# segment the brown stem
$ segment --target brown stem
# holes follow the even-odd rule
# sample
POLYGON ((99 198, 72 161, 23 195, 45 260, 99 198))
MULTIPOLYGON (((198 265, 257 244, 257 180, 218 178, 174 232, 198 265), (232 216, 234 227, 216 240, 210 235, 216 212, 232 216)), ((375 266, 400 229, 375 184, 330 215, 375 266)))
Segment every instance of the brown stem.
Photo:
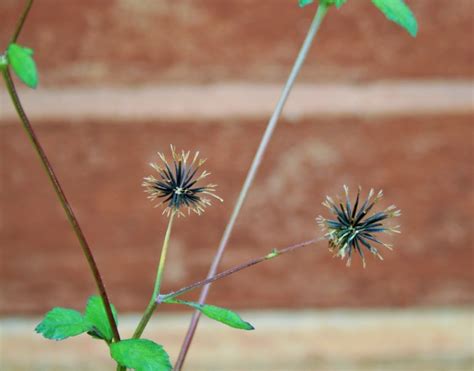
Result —
POLYGON ((25 7, 23 12, 17 23, 15 30, 10 41, 10 43, 16 43, 17 39, 18 38, 21 31, 31 8, 33 4, 33 0, 28 0, 25 7))
POLYGON ((208 284, 258 264, 293 251, 324 240, 324 236, 319 238, 313 239, 303 242, 281 249, 275 249, 267 255, 253 259, 224 271, 209 278, 204 279, 167 294, 158 296, 157 304, 159 304, 193 290, 194 289, 208 284))
POLYGON ((120 341, 119 333, 112 312, 110 302, 108 298, 104 284, 89 246, 76 217, 66 197, 58 179, 36 135, 22 106, 8 68, 2 71, 4 79, 7 85, 7 89, 29 139, 40 159, 41 163, 49 178, 70 223, 81 246, 84 255, 90 268, 100 295, 103 301, 106 312, 113 334, 114 341, 120 341))
MULTIPOLYGON (((238 216, 261 163, 275 128, 283 111, 283 109, 293 87, 299 72, 301 70, 314 38, 328 10, 328 5, 320 1, 317 11, 298 55, 272 115, 269 121, 266 129, 249 170, 229 221, 225 229, 218 248, 208 273, 208 277, 214 276, 217 271, 218 266, 222 258, 238 216)), ((195 311, 192 317, 190 324, 175 365, 175 371, 181 370, 198 324, 201 315, 201 311, 195 311)), ((200 304, 205 303, 211 285, 205 285, 202 290, 199 299, 200 304)))

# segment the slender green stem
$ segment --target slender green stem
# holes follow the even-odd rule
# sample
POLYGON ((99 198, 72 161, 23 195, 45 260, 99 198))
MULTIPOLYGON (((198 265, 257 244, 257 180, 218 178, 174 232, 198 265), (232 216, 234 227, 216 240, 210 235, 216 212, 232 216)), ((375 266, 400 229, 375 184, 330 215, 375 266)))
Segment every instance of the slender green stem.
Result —
POLYGON ((172 212, 170 216, 167 228, 162 247, 160 259, 157 270, 156 278, 154 286, 154 290, 149 303, 134 333, 132 338, 140 338, 154 311, 157 305, 156 300, 159 296, 166 260, 170 238, 173 221, 175 216, 176 212, 172 212))
POLYGON ((76 217, 67 199, 59 181, 37 137, 23 108, 10 73, 8 68, 1 71, 14 106, 23 125, 25 131, 38 156, 45 171, 48 176, 60 202, 65 212, 69 222, 76 235, 93 276, 98 290, 104 304, 108 320, 112 329, 114 341, 120 341, 120 336, 112 312, 110 304, 103 281, 90 248, 76 217))
POLYGON ((15 30, 10 40, 10 43, 16 43, 17 40, 22 30, 24 24, 31 8, 33 4, 33 0, 28 0, 22 14, 19 19, 16 26, 15 30))
POLYGON ((260 257, 252 259, 213 276, 196 282, 180 289, 163 295, 159 295, 157 299, 158 304, 177 297, 195 289, 213 282, 219 280, 263 262, 277 257, 296 250, 318 242, 326 238, 321 237, 302 242, 282 249, 273 249, 270 253, 260 257))
MULTIPOLYGON (((232 214, 223 234, 218 248, 208 273, 209 278, 215 275, 219 264, 221 260, 238 216, 261 163, 273 133, 298 74, 310 49, 313 40, 326 14, 328 9, 327 5, 320 4, 313 21, 310 27, 305 40, 296 59, 288 79, 282 91, 280 98, 270 119, 246 178, 233 210, 232 214)), ((177 361, 175 365, 175 371, 180 371, 184 363, 185 358, 188 351, 198 324, 201 313, 196 310, 192 318, 177 361)), ((211 285, 205 285, 200 293, 199 303, 203 304, 206 300, 211 285)))

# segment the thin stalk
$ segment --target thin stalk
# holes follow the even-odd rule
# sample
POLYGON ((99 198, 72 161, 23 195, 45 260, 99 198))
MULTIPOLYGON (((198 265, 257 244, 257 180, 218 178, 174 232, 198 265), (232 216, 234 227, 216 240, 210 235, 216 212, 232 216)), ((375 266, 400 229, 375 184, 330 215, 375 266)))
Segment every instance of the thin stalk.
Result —
MULTIPOLYGON (((3 66, 2 73, 9 93, 13 103, 29 139, 37 153, 43 166, 64 209, 68 219, 78 239, 95 281, 98 290, 104 304, 106 313, 113 335, 113 340, 117 342, 121 340, 116 323, 112 313, 111 307, 103 281, 88 244, 78 222, 57 178, 51 165, 36 135, 22 106, 7 66, 3 66)), ((9 43, 16 43, 33 4, 33 0, 28 0, 24 9, 18 21, 13 34, 9 43)), ((116 371, 126 371, 126 368, 118 364, 117 365, 116 371)))
MULTIPOLYGON (((282 112, 288 97, 296 80, 298 74, 310 49, 313 40, 327 12, 328 8, 325 4, 320 4, 298 55, 272 115, 269 121, 266 129, 241 190, 228 223, 225 229, 218 248, 208 273, 208 278, 213 277, 216 273, 217 269, 227 245, 236 221, 246 197, 255 177, 271 138, 282 112)), ((199 321, 201 313, 195 310, 175 366, 175 371, 180 371, 183 365, 199 321)), ((205 285, 202 290, 199 299, 199 303, 203 304, 206 300, 211 285, 205 285)))
POLYGON ((109 322, 113 333, 113 337, 114 341, 120 341, 119 333, 112 312, 109 299, 101 276, 90 248, 76 217, 67 199, 59 181, 37 137, 23 108, 17 93, 8 68, 1 71, 2 72, 10 97, 26 132, 29 139, 40 159, 42 165, 49 178, 59 200, 66 214, 68 220, 72 228, 76 235, 95 281, 99 293, 103 301, 107 316, 109 322))
POLYGON ((156 300, 160 293, 161 284, 165 266, 171 232, 174 217, 177 212, 172 212, 170 216, 167 228, 162 247, 160 259, 157 271, 155 283, 153 293, 149 303, 135 331, 132 338, 140 338, 154 311, 157 305, 156 300))
POLYGON ((277 257, 296 250, 318 242, 326 238, 322 237, 302 242, 282 249, 274 249, 268 254, 264 256, 252 259, 213 276, 196 282, 177 290, 164 295, 159 295, 157 299, 157 305, 168 300, 173 299, 197 288, 221 279, 248 268, 263 262, 277 257))
POLYGON ((15 30, 10 40, 10 43, 16 43, 17 40, 21 32, 27 17, 31 8, 33 4, 33 0, 28 0, 22 14, 19 19, 15 28, 15 30))

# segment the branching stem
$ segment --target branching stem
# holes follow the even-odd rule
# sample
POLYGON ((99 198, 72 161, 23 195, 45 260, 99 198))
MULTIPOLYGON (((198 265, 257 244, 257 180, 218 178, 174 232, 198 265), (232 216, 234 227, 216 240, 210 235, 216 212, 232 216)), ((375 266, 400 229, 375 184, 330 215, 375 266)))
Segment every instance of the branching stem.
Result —
MULTIPOLYGON (((261 163, 273 133, 298 74, 310 49, 311 45, 328 9, 327 5, 320 3, 315 16, 311 24, 305 39, 291 71, 288 79, 283 89, 274 111, 269 121, 266 129, 241 190, 228 223, 225 229, 216 253, 207 276, 209 278, 213 277, 216 273, 217 269, 227 245, 238 216, 261 163)), ((201 313, 196 310, 192 318, 179 355, 174 370, 179 371, 182 369, 184 362, 199 321, 201 313)), ((199 302, 201 304, 205 303, 210 287, 209 283, 203 287, 200 295, 199 302)))
POLYGON ((238 265, 211 277, 201 280, 177 290, 164 295, 159 295, 157 299, 157 304, 163 303, 167 300, 173 299, 197 288, 221 279, 248 268, 263 262, 277 257, 296 250, 318 242, 325 239, 322 237, 303 242, 281 249, 274 249, 268 254, 264 256, 250 260, 244 263, 238 265))

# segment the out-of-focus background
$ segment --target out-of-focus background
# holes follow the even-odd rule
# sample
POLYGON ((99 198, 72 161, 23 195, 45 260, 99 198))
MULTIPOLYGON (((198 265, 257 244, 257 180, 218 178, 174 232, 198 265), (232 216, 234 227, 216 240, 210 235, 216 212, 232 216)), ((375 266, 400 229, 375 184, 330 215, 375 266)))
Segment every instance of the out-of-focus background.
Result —
MULTIPOLYGON (((258 266, 213 285, 209 302, 238 310, 258 328, 253 333, 243 333, 203 320, 188 358, 188 370, 469 370, 473 369, 474 327, 472 308, 474 302, 473 243, 473 0, 407 0, 419 20, 420 30, 416 39, 383 17, 368 1, 349 1, 340 11, 331 10, 317 37, 233 234, 221 270, 256 256, 319 235, 314 217, 327 212, 320 204, 325 196, 341 193, 343 186, 384 189, 386 206, 394 202, 402 211, 402 235, 388 238, 397 248, 383 252, 384 262, 369 257, 367 270, 355 259, 351 268, 332 258, 324 243, 258 266)), ((270 114, 317 7, 298 8, 296 0, 140 0, 65 1, 43 0, 34 4, 19 42, 33 48, 40 73, 40 87, 35 91, 20 89, 20 96, 92 246, 112 300, 120 312, 124 334, 131 333, 138 315, 149 299, 166 220, 145 197, 140 184, 143 177, 152 173, 147 163, 157 160, 156 151, 167 151, 170 143, 184 149, 200 150, 224 204, 215 203, 202 217, 190 216, 175 223, 163 288, 167 292, 204 277, 270 114)), ((32 331, 42 314, 55 305, 80 309, 95 289, 80 249, 4 91, 0 90, 0 224, 1 228, 0 311, 0 369, 5 370, 112 370, 103 344, 80 338, 59 343, 46 341, 32 331)), ((190 314, 171 307, 155 318, 147 336, 163 344, 175 360, 190 314)), ((0 1, 0 48, 5 48, 23 6, 23 0, 0 1)))

